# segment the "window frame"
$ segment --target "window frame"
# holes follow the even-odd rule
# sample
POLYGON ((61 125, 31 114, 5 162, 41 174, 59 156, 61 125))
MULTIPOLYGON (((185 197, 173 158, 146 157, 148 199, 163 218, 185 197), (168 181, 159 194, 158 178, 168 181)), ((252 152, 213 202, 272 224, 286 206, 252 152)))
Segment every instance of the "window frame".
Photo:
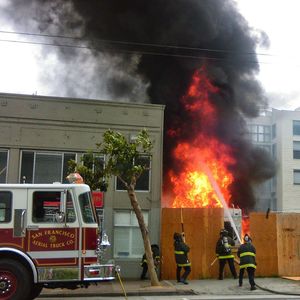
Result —
MULTIPOLYGON (((143 239, 140 230, 138 222, 135 214, 133 210, 128 210, 130 209, 124 210, 118 209, 114 211, 113 221, 114 237, 113 257, 119 259, 132 259, 141 258, 144 253, 143 239), (122 229, 126 229, 128 230, 128 234, 127 238, 128 242, 128 255, 121 255, 117 254, 120 253, 116 247, 118 246, 116 230, 117 228, 122 229), (136 243, 136 241, 132 238, 137 236, 133 232, 138 228, 140 235, 138 239, 141 244, 141 252, 137 254, 133 254, 133 243, 137 244, 136 243), (130 222, 126 224, 127 223, 116 223, 117 213, 125 213, 129 214, 129 218, 130 222), (137 222, 132 222, 135 221, 137 222)), ((149 210, 142 210, 142 211, 145 221, 146 226, 148 227, 149 221, 149 217, 150 215, 149 210)))
POLYGON ((293 141, 293 159, 300 159, 300 141, 293 141), (296 147, 294 146, 297 145, 296 147))
POLYGON ((83 223, 88 224, 93 224, 97 222, 97 219, 95 209, 93 203, 92 197, 90 192, 83 192, 85 193, 81 193, 78 197, 78 200, 81 216, 83 223), (87 205, 88 205, 88 209, 86 212, 85 207, 87 205), (88 211, 89 215, 87 213, 88 211))
MULTIPOLYGON (((140 157, 147 158, 149 159, 149 169, 145 171, 137 181, 135 189, 135 192, 150 192, 151 190, 151 186, 152 168, 152 156, 150 155, 145 155, 141 154, 140 157), (148 185, 147 189, 139 189, 139 181, 143 176, 148 176, 148 181, 147 185, 148 185), (147 173, 149 174, 146 174, 147 173)), ((119 180, 117 176, 115 176, 114 184, 115 188, 115 191, 122 192, 126 191, 125 187, 123 188, 120 187, 123 186, 123 183, 119 180)))
POLYGON ((300 185, 300 169, 294 169, 293 172, 293 184, 296 185, 300 185), (298 174, 297 179, 295 175, 298 174), (299 180, 298 178, 299 176, 299 180))
POLYGON ((0 191, 0 211, 4 209, 5 210, 4 214, 4 218, 3 222, 0 218, 0 224, 9 223, 12 221, 12 201, 13 195, 11 191, 0 191), (7 203, 2 202, 3 200, 1 194, 2 193, 4 193, 9 195, 9 198, 7 199, 5 199, 7 203), (1 205, 3 203, 7 205, 7 207, 2 208, 1 205), (6 210, 9 210, 7 214, 6 210), (6 219, 7 215, 9 217, 6 219))
POLYGON ((6 183, 7 183, 7 177, 8 173, 7 171, 9 167, 9 150, 7 149, 0 149, 0 153, 6 153, 6 166, 2 169, 0 169, 0 173, 1 172, 5 172, 4 179, 4 180, 5 181, 1 182, 1 179, 2 173, 0 175, 0 183, 6 183))
MULTIPOLYGON (((92 168, 93 173, 95 173, 95 169, 97 168, 97 164, 94 163, 99 159, 100 163, 98 164, 100 167, 101 172, 105 167, 105 155, 97 152, 93 152, 93 164, 91 170, 92 168)), ((80 160, 82 165, 88 167, 89 169, 89 166, 86 166, 84 163, 84 156, 89 154, 87 153, 82 153, 80 156, 80 160)))
POLYGON ((271 143, 272 137, 272 126, 268 125, 258 124, 249 124, 248 127, 249 131, 249 135, 252 142, 257 143, 271 143))
MULTIPOLYGON (((49 151, 25 149, 22 149, 20 155, 19 182, 25 183, 35 183, 36 181, 36 163, 37 155, 47 155, 60 156, 60 180, 57 182, 68 183, 67 179, 65 178, 64 178, 66 164, 65 160, 67 155, 74 155, 74 159, 77 160, 78 155, 79 154, 75 152, 55 151, 49 151), (25 170, 23 170, 23 154, 25 153, 33 155, 33 157, 31 165, 32 169, 28 171, 31 175, 30 181, 25 181, 29 179, 27 178, 23 179, 25 170)), ((53 183, 53 181, 47 181, 49 182, 44 182, 47 183, 53 183)), ((71 159, 70 157, 69 160, 71 159)))
POLYGON ((272 140, 274 140, 277 136, 277 127, 275 122, 273 125, 272 123, 272 129, 271 127, 272 131, 272 140))
POLYGON ((295 136, 299 136, 300 134, 300 120, 293 120, 293 135, 295 136))
POLYGON ((43 190, 36 189, 38 190, 33 191, 32 195, 31 208, 32 213, 31 218, 31 222, 35 224, 58 224, 55 218, 55 213, 52 216, 52 221, 49 221, 49 214, 51 210, 49 208, 48 215, 48 220, 47 217, 47 209, 45 209, 45 203, 47 202, 51 203, 56 201, 53 199, 49 198, 49 200, 44 199, 45 195, 49 194, 58 195, 60 196, 58 204, 59 204, 58 209, 54 209, 55 212, 58 212, 64 211, 65 215, 65 218, 67 218, 69 214, 68 213, 68 204, 69 200, 71 200, 74 219, 66 219, 66 223, 71 224, 75 223, 77 221, 77 217, 75 205, 73 197, 71 190, 67 190, 67 194, 66 199, 67 203, 64 203, 64 190, 49 190, 41 189, 43 190), (39 208, 42 213, 40 220, 36 219, 37 215, 35 213, 39 208), (36 204, 38 203, 42 203, 42 206, 36 204), (35 202, 39 200, 41 202, 35 202))

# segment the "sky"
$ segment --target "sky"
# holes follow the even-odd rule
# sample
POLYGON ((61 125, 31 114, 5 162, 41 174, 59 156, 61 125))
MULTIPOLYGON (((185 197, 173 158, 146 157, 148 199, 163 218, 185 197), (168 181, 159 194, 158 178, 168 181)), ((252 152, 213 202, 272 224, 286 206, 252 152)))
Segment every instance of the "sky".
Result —
POLYGON ((262 49, 258 47, 257 51, 260 64, 260 73, 258 77, 260 81, 263 85, 269 97, 269 105, 274 108, 281 109, 295 109, 300 107, 300 86, 299 82, 300 74, 300 37, 299 33, 300 27, 300 17, 299 19, 300 4, 300 0, 239 0, 238 4, 241 12, 252 27, 260 29, 266 32, 269 37, 270 45, 268 49, 262 49))
MULTIPOLYGON (((258 78, 265 90, 269 101, 269 106, 273 108, 293 110, 300 107, 300 86, 299 82, 300 74, 300 59, 297 54, 300 53, 300 40, 299 36, 300 22, 299 14, 300 8, 300 0, 237 0, 238 7, 253 29, 264 30, 269 37, 270 45, 268 49, 258 47, 257 51, 260 64, 260 71, 258 78)), ((0 64, 1 68, 0 75, 0 92, 46 95, 53 95, 53 90, 59 90, 55 85, 55 79, 42 71, 51 67, 54 72, 50 73, 59 76, 64 68, 69 70, 68 79, 77 76, 72 71, 73 62, 66 62, 63 66, 58 63, 58 58, 55 53, 44 55, 42 46, 9 42, 4 41, 8 39, 15 40, 21 38, 10 34, 0 33, 0 64)), ((7 19, 1 14, 1 6, 5 6, 8 0, 0 0, 0 31, 13 31, 14 29, 7 19)), ((136 95, 140 97, 147 97, 141 94, 145 90, 141 82, 141 87, 137 88, 136 95)), ((93 94, 92 87, 87 86, 90 98, 98 96, 100 92, 93 94)), ((87 67, 92 68, 94 59, 83 60, 87 67)), ((105 84, 98 89, 103 90, 102 99, 106 99, 108 95, 105 90, 105 84)), ((90 76, 85 82, 93 81, 93 71, 90 76)), ((103 70, 108 69, 104 61, 103 70)), ((61 91, 64 96, 68 91, 61 91)), ((134 74, 134 65, 132 70, 134 74)), ((88 49, 85 54, 88 54, 88 49)))

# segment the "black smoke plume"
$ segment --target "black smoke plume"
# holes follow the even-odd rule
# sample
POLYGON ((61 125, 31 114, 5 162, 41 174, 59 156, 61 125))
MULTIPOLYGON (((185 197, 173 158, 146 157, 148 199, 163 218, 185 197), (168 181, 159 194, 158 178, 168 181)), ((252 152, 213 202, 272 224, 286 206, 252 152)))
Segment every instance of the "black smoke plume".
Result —
MULTIPOLYGON (((243 16, 239 13, 234 0, 153 0, 149 1, 133 0, 25 0, 14 0, 7 9, 16 20, 16 25, 31 32, 33 27, 40 32, 58 36, 53 41, 59 44, 61 40, 60 36, 76 36, 80 38, 80 43, 86 42, 90 48, 90 52, 95 58, 93 67, 96 75, 99 66, 105 61, 115 62, 110 66, 125 70, 125 74, 112 73, 105 81, 108 85, 107 91, 112 100, 129 98, 133 101, 149 101, 153 103, 165 104, 164 173, 171 168, 176 169, 176 162, 172 158, 172 151, 179 140, 192 141, 195 133, 191 128, 195 128, 199 131, 205 130, 205 124, 192 125, 190 117, 183 108, 180 99, 186 92, 194 72, 205 65, 208 78, 221 91, 211 100, 217 108, 219 118, 216 133, 221 141, 231 146, 237 159, 237 163, 233 169, 236 179, 231 188, 234 196, 233 203, 248 209, 254 207, 255 201, 251 184, 270 178, 274 173, 274 167, 269 158, 252 148, 245 138, 245 117, 254 117, 258 115, 259 107, 267 105, 261 85, 254 77, 260 69, 255 51, 256 45, 268 40, 263 33, 254 34, 243 16), (175 138, 167 132, 180 126, 182 134, 175 138), (137 88, 137 79, 141 89, 145 90, 144 98, 138 93, 132 91, 137 88)), ((78 51, 70 47, 60 47, 60 56, 63 61, 74 60, 78 51)), ((103 69, 99 68, 99 74, 94 77, 95 84, 101 85, 103 69)), ((163 190, 168 191, 168 182, 165 177, 163 190)), ((69 81, 65 81, 70 91, 75 89, 69 81)), ((78 40, 72 40, 73 44, 78 44, 78 40)))

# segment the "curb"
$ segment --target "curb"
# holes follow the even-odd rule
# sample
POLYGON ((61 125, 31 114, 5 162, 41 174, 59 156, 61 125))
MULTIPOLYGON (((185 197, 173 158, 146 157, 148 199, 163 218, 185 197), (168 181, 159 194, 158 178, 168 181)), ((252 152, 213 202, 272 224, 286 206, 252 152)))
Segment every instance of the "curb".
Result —
MULTIPOLYGON (((68 297, 98 297, 96 296, 103 297, 120 297, 124 296, 124 293, 118 292, 97 292, 83 293, 77 292, 63 291, 65 292, 53 293, 41 293, 39 297, 37 298, 46 298, 63 297, 67 298, 68 297)), ((168 296, 168 295, 172 296, 176 295, 178 296, 183 295, 199 295, 193 290, 184 290, 160 291, 156 290, 158 291, 132 291, 126 292, 127 297, 128 296, 168 296)))

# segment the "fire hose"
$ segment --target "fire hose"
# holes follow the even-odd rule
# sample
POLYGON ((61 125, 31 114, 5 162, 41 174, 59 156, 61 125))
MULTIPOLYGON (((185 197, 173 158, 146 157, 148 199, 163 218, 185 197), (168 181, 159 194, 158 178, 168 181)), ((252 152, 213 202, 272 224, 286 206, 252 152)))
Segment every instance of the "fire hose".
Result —
POLYGON ((274 294, 283 295, 296 296, 300 296, 300 294, 299 293, 295 293, 283 292, 272 290, 261 286, 256 283, 255 285, 260 289, 274 294))
MULTIPOLYGON (((299 296, 300 296, 300 294, 298 293, 281 292, 279 291, 269 289, 261 286, 256 283, 256 285, 259 289, 275 294, 282 295, 299 296)), ((217 256, 212 262, 210 265, 211 266, 215 265, 213 264, 218 260, 217 256)), ((235 261, 238 265, 240 263, 235 259, 234 258, 234 263, 235 261)))

